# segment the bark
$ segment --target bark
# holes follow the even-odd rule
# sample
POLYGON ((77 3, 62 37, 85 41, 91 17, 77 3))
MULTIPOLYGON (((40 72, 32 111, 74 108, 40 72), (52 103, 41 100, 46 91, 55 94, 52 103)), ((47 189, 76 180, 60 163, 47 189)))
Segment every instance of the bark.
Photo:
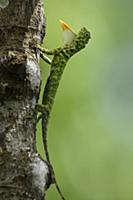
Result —
POLYGON ((38 54, 32 46, 33 39, 37 39, 40 44, 45 34, 45 20, 41 3, 41 0, 3 0, 3 2, 0 1, 0 200, 40 200, 44 199, 44 195, 50 183, 50 177, 47 163, 40 158, 36 151, 35 140, 36 124, 37 114, 35 110, 35 106, 39 96, 40 84, 40 69, 37 60, 39 56, 38 54))

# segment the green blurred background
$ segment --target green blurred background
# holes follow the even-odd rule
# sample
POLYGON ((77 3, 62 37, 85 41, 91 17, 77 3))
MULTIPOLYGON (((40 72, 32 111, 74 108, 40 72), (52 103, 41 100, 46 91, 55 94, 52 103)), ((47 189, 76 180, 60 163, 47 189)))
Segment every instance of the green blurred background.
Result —
MULTIPOLYGON (((91 31, 92 38, 88 46, 81 52, 72 58, 68 64, 61 82, 56 99, 50 123, 48 139, 50 155, 54 166, 59 184, 67 200, 133 200, 133 94, 132 90, 133 84, 133 43, 133 0, 63 0, 51 1, 45 0, 45 9, 47 21, 47 33, 44 42, 46 48, 52 49, 62 45, 62 33, 59 23, 59 19, 66 21, 77 33, 82 26, 86 27, 91 31)), ((58 200, 60 199, 53 185, 51 186, 47 194, 47 200, 58 200)), ((43 157, 44 155, 41 139, 40 124, 38 130, 37 144, 38 150, 43 157)), ((43 85, 48 74, 48 65, 41 61, 41 65, 43 85)))

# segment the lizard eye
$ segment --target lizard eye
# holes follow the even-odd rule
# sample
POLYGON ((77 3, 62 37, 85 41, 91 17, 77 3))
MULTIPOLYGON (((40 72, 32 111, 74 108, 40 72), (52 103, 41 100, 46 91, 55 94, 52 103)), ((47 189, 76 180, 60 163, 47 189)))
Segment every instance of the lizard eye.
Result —
POLYGON ((90 33, 88 32, 86 32, 85 35, 86 37, 90 37, 90 33))

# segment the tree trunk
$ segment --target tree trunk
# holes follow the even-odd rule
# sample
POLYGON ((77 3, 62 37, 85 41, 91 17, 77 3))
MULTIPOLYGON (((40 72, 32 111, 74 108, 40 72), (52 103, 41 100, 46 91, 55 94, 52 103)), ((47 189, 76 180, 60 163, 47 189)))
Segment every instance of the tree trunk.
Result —
POLYGON ((40 84, 40 71, 37 59, 39 56, 37 51, 32 47, 33 39, 37 39, 40 44, 45 34, 45 20, 42 7, 41 0, 4 0, 0 2, 0 200, 40 200, 44 199, 44 194, 50 183, 50 178, 47 164, 40 158, 36 151, 36 146, 35 138, 37 114, 35 110, 35 106, 39 96, 40 84))

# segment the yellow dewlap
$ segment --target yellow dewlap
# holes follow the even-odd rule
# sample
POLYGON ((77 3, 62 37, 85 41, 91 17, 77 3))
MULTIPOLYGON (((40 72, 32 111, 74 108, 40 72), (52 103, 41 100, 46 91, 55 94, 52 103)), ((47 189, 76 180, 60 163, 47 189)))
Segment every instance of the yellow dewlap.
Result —
POLYGON ((74 39, 75 38, 75 34, 73 32, 68 29, 67 29, 63 31, 63 41, 64 45, 70 45, 74 39))

